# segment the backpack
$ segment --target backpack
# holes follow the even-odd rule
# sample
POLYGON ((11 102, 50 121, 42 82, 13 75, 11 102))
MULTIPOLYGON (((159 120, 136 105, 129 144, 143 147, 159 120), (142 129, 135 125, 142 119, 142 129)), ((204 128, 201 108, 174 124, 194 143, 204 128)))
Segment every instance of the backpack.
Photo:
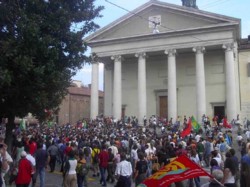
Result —
POLYGON ((221 143, 219 148, 220 150, 220 152, 226 152, 226 150, 227 148, 225 143, 221 143))
POLYGON ((197 144, 197 152, 199 153, 203 153, 205 149, 204 145, 200 142, 197 144))
POLYGON ((139 162, 141 162, 141 168, 138 169, 140 169, 139 171, 140 175, 142 173, 146 173, 148 169, 148 165, 146 161, 144 160, 139 162))
POLYGON ((84 176, 88 173, 88 169, 86 165, 86 163, 81 163, 83 162, 78 161, 76 168, 76 173, 80 175, 80 176, 84 176))
POLYGON ((87 169, 90 169, 91 167, 91 156, 86 156, 88 157, 84 157, 86 161, 86 165, 87 169))
POLYGON ((70 170, 70 165, 69 160, 67 160, 64 165, 63 170, 63 176, 64 178, 67 172, 68 174, 69 168, 70 170))

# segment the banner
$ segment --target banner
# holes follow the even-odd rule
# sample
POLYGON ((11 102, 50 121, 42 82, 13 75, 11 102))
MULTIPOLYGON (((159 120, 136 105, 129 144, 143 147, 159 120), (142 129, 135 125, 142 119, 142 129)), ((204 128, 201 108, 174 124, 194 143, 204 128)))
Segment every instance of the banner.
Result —
POLYGON ((166 187, 173 183, 200 176, 208 176, 212 178, 213 178, 210 174, 205 171, 199 166, 184 155, 183 155, 174 160, 162 168, 157 172, 145 180, 137 187, 166 187))

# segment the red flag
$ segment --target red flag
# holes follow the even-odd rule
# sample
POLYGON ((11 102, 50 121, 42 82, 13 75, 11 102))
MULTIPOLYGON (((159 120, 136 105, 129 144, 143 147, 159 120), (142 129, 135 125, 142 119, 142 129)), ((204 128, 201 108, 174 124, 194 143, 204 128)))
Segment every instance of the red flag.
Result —
POLYGON ((145 180, 144 180, 142 184, 139 185, 139 187, 153 187, 151 186, 158 187, 164 187, 168 186, 173 183, 200 176, 208 176, 211 178, 213 178, 210 174, 203 170, 202 168, 192 161, 187 157, 183 155, 182 155, 168 164, 162 168, 157 172, 145 180))
POLYGON ((192 121, 193 120, 189 119, 187 126, 181 133, 181 136, 182 138, 190 134, 191 133, 192 125, 192 121))
POLYGON ((226 128, 232 128, 232 125, 228 123, 227 118, 225 116, 223 119, 223 126, 226 128))

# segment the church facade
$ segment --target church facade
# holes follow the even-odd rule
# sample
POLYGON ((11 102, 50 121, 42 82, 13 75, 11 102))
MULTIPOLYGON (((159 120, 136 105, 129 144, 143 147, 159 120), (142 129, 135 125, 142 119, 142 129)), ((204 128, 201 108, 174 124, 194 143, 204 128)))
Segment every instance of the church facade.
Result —
POLYGON ((104 63, 104 115, 113 117, 119 119, 123 116, 137 116, 141 123, 145 115, 147 118, 152 115, 157 115, 161 117, 171 118, 175 121, 178 116, 194 116, 200 121, 203 114, 207 115, 211 117, 215 115, 223 116, 227 115, 228 120, 236 119, 237 114, 241 113, 241 102, 238 48, 238 42, 241 38, 241 20, 235 18, 203 11, 196 8, 176 5, 154 0, 150 1, 89 36, 85 40, 91 48, 93 54, 97 57, 93 63, 92 70, 91 111, 91 117, 94 118, 98 115, 98 74, 99 63, 104 63))

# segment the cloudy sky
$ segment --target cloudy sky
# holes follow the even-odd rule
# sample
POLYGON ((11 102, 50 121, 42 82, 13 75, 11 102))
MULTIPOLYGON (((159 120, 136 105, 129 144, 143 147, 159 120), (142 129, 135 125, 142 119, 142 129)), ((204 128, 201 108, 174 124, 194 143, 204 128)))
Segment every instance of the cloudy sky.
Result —
MULTIPOLYGON (((250 34, 250 15, 249 10, 250 4, 250 0, 196 0, 198 6, 200 10, 203 10, 224 15, 242 19, 241 20, 242 26, 242 37, 245 38, 250 34)), ((96 23, 103 27, 115 20, 128 13, 128 12, 111 4, 112 3, 131 11, 150 0, 96 0, 96 5, 101 5, 105 7, 105 8, 102 12, 103 17, 99 19, 96 19, 96 23)), ((73 80, 81 80, 84 85, 91 84, 91 65, 86 65, 83 69, 79 70, 79 71, 75 77, 73 77, 73 80)), ((99 73, 99 89, 103 91, 103 64, 100 64, 99 73)), ((178 5, 182 5, 181 0, 161 0, 161 1, 178 5)))

